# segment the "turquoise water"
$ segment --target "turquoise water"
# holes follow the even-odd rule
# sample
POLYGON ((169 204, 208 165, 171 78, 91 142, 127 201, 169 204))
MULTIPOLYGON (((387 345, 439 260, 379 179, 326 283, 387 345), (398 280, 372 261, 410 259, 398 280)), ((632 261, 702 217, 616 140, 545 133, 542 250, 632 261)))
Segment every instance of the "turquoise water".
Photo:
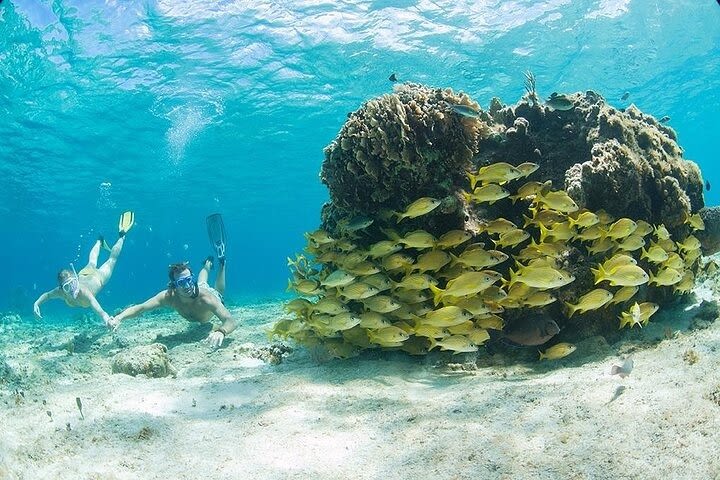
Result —
MULTIPOLYGON (((688 158, 697 161, 713 187, 706 195, 706 204, 720 204, 717 132, 720 128, 720 7, 714 0, 380 1, 369 2, 265 1, 53 1, 5 0, 0 5, 0 162, 2 263, 6 273, 0 292, 0 308, 30 314, 35 297, 54 286, 55 272, 73 262, 83 265, 93 240, 101 232, 114 241, 118 215, 129 208, 136 212, 137 226, 130 232, 114 277, 98 298, 108 311, 141 300, 165 287, 167 264, 187 259, 196 265, 210 252, 203 219, 212 212, 223 212, 228 233, 228 295, 235 301, 283 295, 287 277, 286 258, 304 246, 303 232, 316 229, 327 191, 318 178, 324 147, 335 137, 347 115, 367 99, 392 91, 388 76, 469 92, 484 107, 494 95, 513 103, 523 94, 523 70, 535 72, 540 93, 594 89, 618 107, 634 102, 643 112, 670 118, 688 158)), ((43 307, 47 313, 68 311, 57 300, 43 307)))

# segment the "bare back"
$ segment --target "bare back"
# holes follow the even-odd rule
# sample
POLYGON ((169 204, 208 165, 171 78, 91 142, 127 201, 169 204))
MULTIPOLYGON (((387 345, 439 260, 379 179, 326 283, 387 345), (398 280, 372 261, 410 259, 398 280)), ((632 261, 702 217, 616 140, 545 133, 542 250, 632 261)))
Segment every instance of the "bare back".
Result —
POLYGON ((198 289, 198 296, 194 298, 183 298, 171 289, 166 291, 163 304, 173 309, 184 318, 189 321, 204 323, 209 322, 215 313, 222 305, 216 296, 204 288, 198 289))

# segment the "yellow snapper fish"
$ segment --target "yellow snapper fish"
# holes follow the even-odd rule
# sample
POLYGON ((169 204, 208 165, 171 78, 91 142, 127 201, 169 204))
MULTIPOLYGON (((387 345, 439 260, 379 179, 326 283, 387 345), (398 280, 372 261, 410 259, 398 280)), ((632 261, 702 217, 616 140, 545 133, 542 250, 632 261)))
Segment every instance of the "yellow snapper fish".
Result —
POLYGON ((701 249, 701 245, 698 239, 694 235, 689 235, 685 240, 681 242, 677 242, 677 245, 680 250, 685 252, 697 250, 701 249))
POLYGON ((378 289, 378 292, 387 290, 392 288, 394 284, 388 276, 383 273, 377 273, 370 275, 366 276, 361 280, 365 283, 374 287, 378 289))
POLYGON ((405 245, 406 248, 410 248, 421 249, 434 247, 437 240, 433 235, 422 230, 416 230, 405 235, 404 237, 397 240, 398 243, 405 245))
POLYGON ((456 306, 447 306, 431 311, 424 316, 420 322, 420 324, 441 327, 448 327, 461 324, 472 318, 472 314, 469 313, 456 306))
POLYGON ((411 290, 400 288, 393 292, 394 297, 398 300, 407 304, 415 304, 423 302, 432 298, 432 293, 425 290, 411 290))
POLYGON ((480 268, 487 268, 504 262, 509 258, 507 254, 497 250, 491 250, 487 251, 482 249, 473 249, 475 250, 465 251, 458 256, 451 254, 452 264, 460 264, 467 267, 480 268))
POLYGON ((442 235, 436 242, 435 245, 436 248, 450 248, 458 246, 466 242, 471 239, 473 235, 471 233, 461 230, 451 230, 442 235))
POLYGON ((617 244, 617 249, 624 251, 635 251, 645 246, 645 241, 643 237, 637 235, 631 234, 622 241, 617 244))
POLYGON ((644 302, 639 305, 640 309, 640 318, 642 322, 643 326, 646 326, 649 322, 650 317, 659 310, 659 305, 651 302, 644 302))
POLYGON ((593 255, 596 254, 603 253, 614 248, 617 245, 613 239, 606 237, 600 238, 594 241, 591 246, 587 248, 589 254, 593 255))
POLYGON ((488 222, 481 222, 480 228, 480 232, 485 232, 489 234, 502 234, 507 232, 513 230, 517 229, 517 226, 512 222, 504 218, 498 218, 492 220, 488 222))
POLYGON ((331 288, 342 287, 349 284, 353 282, 355 278, 355 276, 341 269, 337 269, 331 273, 320 282, 321 285, 327 288, 331 288))
POLYGON ((471 296, 458 300, 454 305, 468 311, 475 316, 491 313, 501 313, 504 309, 501 307, 494 307, 485 303, 485 302, 480 296, 471 296))
POLYGON ((482 345, 491 338, 487 330, 482 328, 476 328, 467 334, 468 339, 474 344, 478 346, 482 345))
POLYGON ((638 286, 626 286, 622 287, 616 291, 613 298, 608 304, 610 305, 622 303, 627 301, 631 298, 638 292, 639 288, 638 286))
POLYGON ((423 324, 421 324, 415 328, 413 332, 415 336, 438 339, 439 338, 443 338, 449 336, 449 332, 445 328, 423 324))
POLYGON ((661 224, 655 227, 655 235, 658 240, 670 240, 670 234, 667 229, 663 224, 661 224))
POLYGON ((391 297, 384 295, 374 295, 376 296, 369 297, 362 300, 363 305, 368 309, 380 313, 388 313, 393 311, 399 309, 402 305, 396 301, 391 297))
POLYGON ((356 251, 341 255, 337 258, 336 263, 340 264, 344 268, 351 268, 357 265, 362 262, 364 262, 367 257, 367 252, 363 251, 356 251))
POLYGON ((476 326, 483 329, 501 330, 505 327, 504 321, 499 315, 492 314, 476 319, 475 322, 476 326))
POLYGON ((439 346, 443 351, 451 351, 455 354, 466 352, 474 352, 478 350, 478 347, 471 342, 465 335, 452 335, 439 341, 433 338, 430 338, 430 346, 429 351, 439 346))
POLYGON ((593 226, 599 223, 599 217, 594 213, 586 210, 581 212, 575 212, 568 217, 568 222, 571 227, 586 228, 593 226))
POLYGON ((348 308, 341 301, 334 297, 324 297, 312 306, 312 310, 315 311, 328 314, 335 315, 348 312, 348 308))
POLYGON ((524 184, 518 188, 516 195, 511 196, 509 197, 512 201, 514 203, 518 200, 529 198, 534 196, 541 192, 548 192, 552 186, 552 182, 553 181, 549 180, 543 183, 535 181, 530 181, 524 184))
POLYGON ((567 214, 579 210, 578 206, 572 198, 564 191, 551 191, 545 194, 541 193, 535 196, 535 201, 543 206, 543 208, 567 214))
POLYGON ((629 324, 631 329, 633 326, 637 325, 641 327, 643 326, 642 321, 640 304, 636 301, 627 312, 622 312, 619 318, 620 322, 619 330, 629 324))
POLYGON ((541 224, 549 228, 555 223, 566 220, 566 216, 553 210, 545 210, 534 208, 530 208, 529 211, 534 215, 530 217, 523 215, 525 222, 522 228, 525 228, 530 225, 539 225, 541 224))
POLYGON ((692 289, 694 285, 695 280, 693 271, 688 270, 684 272, 683 277, 680 282, 675 285, 673 291, 682 294, 689 293, 692 289))
POLYGON ((328 324, 329 329, 335 331, 342 331, 350 329, 359 324, 360 324, 361 320, 359 316, 351 312, 345 312, 333 316, 329 319, 328 324))
POLYGON ((683 273, 677 270, 667 267, 660 269, 657 274, 650 273, 650 278, 648 284, 655 284, 659 286, 671 286, 676 284, 680 282, 683 277, 683 273))
POLYGON ((527 177, 539 169, 539 165, 535 163, 529 162, 523 162, 516 167, 521 173, 521 177, 517 178, 527 177))
POLYGON ((476 328, 472 320, 467 321, 462 323, 458 325, 447 327, 447 331, 452 335, 464 335, 468 334, 476 328))
POLYGON ((408 269, 413 263, 413 258, 406 254, 398 252, 389 255, 383 258, 381 263, 383 268, 387 271, 390 271, 398 269, 408 269))
POLYGON ((380 293, 379 289, 371 285, 364 282, 356 282, 346 286, 339 290, 339 295, 348 299, 355 300, 359 300, 372 297, 380 293))
POLYGON ((602 225, 608 225, 614 222, 615 218, 604 210, 605 209, 601 209, 596 212, 596 213, 599 219, 599 223, 602 225))
POLYGON ((540 307, 548 305, 556 301, 557 297, 546 291, 540 291, 531 294, 523 300, 522 305, 528 307, 540 307))
POLYGON ((605 271, 601 264, 597 269, 591 269, 595 277, 595 284, 601 283, 603 281, 609 281, 611 286, 638 286, 647 283, 650 277, 643 269, 636 265, 625 265, 615 268, 610 272, 605 271))
POLYGON ((488 271, 482 271, 478 272, 466 272, 448 282, 445 289, 441 289, 433 285, 428 286, 434 295, 434 302, 436 306, 444 298, 449 296, 454 297, 462 297, 475 294, 487 288, 501 278, 501 275, 496 272, 488 271))
POLYGON ((381 269, 376 265, 368 261, 364 261, 347 270, 351 273, 357 276, 367 277, 376 274, 381 273, 381 269))
POLYGON ((474 189, 477 182, 479 181, 483 184, 492 183, 504 184, 511 180, 519 178, 523 175, 521 171, 515 167, 505 162, 497 162, 480 168, 475 175, 467 174, 471 184, 471 189, 474 189))
POLYGON ((514 229, 506 232, 500 235, 498 239, 494 241, 496 248, 504 246, 508 247, 512 247, 518 245, 526 240, 530 238, 530 234, 526 231, 521 229, 514 229))
POLYGON ((296 298, 285 304, 284 308, 286 312, 299 314, 301 315, 309 311, 313 304, 306 299, 302 298, 296 298))
POLYGON ((438 281, 433 277, 427 274, 419 273, 414 274, 410 274, 402 278, 401 281, 394 284, 395 288, 402 288, 410 290, 421 290, 429 288, 432 286, 437 285, 438 281))
POLYGON ((587 311, 599 309, 609 303, 613 298, 613 294, 607 290, 601 289, 595 289, 579 298, 578 302, 575 305, 568 302, 565 302, 568 312, 568 318, 571 318, 576 312, 583 313, 587 312, 587 311))
POLYGON ((465 198, 466 202, 485 203, 492 205, 497 201, 507 197, 511 194, 505 189, 499 185, 495 184, 488 184, 474 189, 472 193, 462 192, 463 197, 465 198))
POLYGON ((609 226, 605 234, 606 237, 616 240, 624 238, 634 233, 637 228, 637 224, 634 220, 627 218, 621 218, 609 226))
POLYGON ((448 253, 441 250, 434 250, 429 252, 424 253, 418 257, 416 262, 411 269, 413 271, 417 270, 421 272, 431 271, 432 272, 439 270, 450 262, 451 258, 448 253))
POLYGON ((582 232, 575 234, 575 239, 582 241, 591 241, 599 239, 603 236, 604 232, 600 224, 598 224, 585 228, 582 232))
POLYGON ((549 229, 542 224, 539 225, 540 233, 540 242, 544 243, 548 238, 552 238, 552 242, 564 241, 572 239, 575 234, 574 228, 570 224, 569 222, 559 222, 554 224, 552 228, 549 229))
POLYGON ((603 269, 608 272, 612 272, 616 268, 627 265, 637 265, 637 260, 630 256, 626 254, 621 253, 617 253, 603 263, 602 266, 603 269))
POLYGON ((705 226, 704 222, 699 213, 694 213, 696 214, 689 215, 685 213, 686 218, 684 223, 689 225, 694 230, 705 230, 705 226))
POLYGON ((394 212, 399 222, 406 218, 416 218, 427 214, 437 208, 441 203, 441 201, 437 199, 429 197, 421 197, 410 204, 404 212, 394 212))
POLYGON ((653 263, 660 264, 668 260, 669 256, 667 252, 658 245, 652 245, 648 250, 642 249, 641 252, 641 259, 647 259, 653 263))
POLYGON ((294 290, 300 294, 309 295, 316 295, 322 292, 319 282, 314 280, 306 279, 300 279, 299 281, 293 282, 288 279, 288 290, 294 290))
POLYGON ((566 272, 549 267, 522 267, 516 272, 510 269, 510 279, 508 285, 511 286, 515 283, 519 282, 535 288, 548 289, 558 288, 566 285, 575 280, 575 276, 566 272))
POLYGON ((407 340, 409 337, 408 333, 396 326, 388 327, 376 330, 368 330, 368 335, 370 342, 383 346, 388 347, 401 346, 403 342, 407 340))
POLYGON ((385 328, 391 325, 384 315, 377 312, 370 311, 366 311, 359 315, 360 321, 359 325, 364 328, 369 329, 378 329, 385 328))
POLYGON ((634 233, 634 234, 639 235, 644 237, 645 236, 653 232, 654 229, 652 225, 647 222, 643 220, 638 220, 636 221, 637 227, 634 233))
POLYGON ((310 241, 316 245, 322 245, 331 243, 335 241, 326 231, 320 229, 313 232, 307 233, 304 235, 307 240, 310 241))
POLYGON ((403 248, 396 242, 392 240, 382 240, 370 246, 368 252, 368 256, 374 259, 381 258, 399 251, 403 248))
POLYGON ((577 347, 576 346, 566 342, 562 342, 555 345, 549 348, 544 352, 539 352, 540 355, 539 360, 547 359, 548 360, 553 360, 560 359, 569 355, 575 351, 577 347))

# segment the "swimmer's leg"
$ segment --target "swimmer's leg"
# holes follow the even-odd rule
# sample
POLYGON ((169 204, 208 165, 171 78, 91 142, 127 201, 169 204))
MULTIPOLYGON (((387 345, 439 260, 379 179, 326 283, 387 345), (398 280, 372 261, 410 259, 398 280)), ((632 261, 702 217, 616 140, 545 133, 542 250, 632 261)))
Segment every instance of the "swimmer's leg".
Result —
POLYGON ((97 268, 97 264, 100 251, 103 241, 101 236, 95 243, 91 249, 89 253, 88 262, 87 267, 91 267, 93 269, 97 268))
POLYGON ((98 270, 98 278, 102 287, 109 280, 112 275, 114 269, 118 258, 122 250, 124 243, 125 237, 120 237, 111 249, 110 256, 103 264, 98 270))
POLYGON ((208 256, 204 261, 201 269, 198 274, 197 283, 201 285, 203 284, 208 285, 208 280, 209 272, 213 265, 213 256, 208 256))
POLYGON ((224 296, 226 287, 225 278, 225 264, 226 266, 225 258, 219 259, 219 267, 215 283, 215 288, 220 294, 224 296))

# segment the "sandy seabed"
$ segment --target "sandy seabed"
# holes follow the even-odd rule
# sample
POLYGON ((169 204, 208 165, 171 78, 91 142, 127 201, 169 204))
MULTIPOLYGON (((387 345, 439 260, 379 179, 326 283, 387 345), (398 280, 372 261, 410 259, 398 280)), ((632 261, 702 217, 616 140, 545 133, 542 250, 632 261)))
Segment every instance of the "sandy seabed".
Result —
POLYGON ((621 341, 610 345, 600 336, 578 343, 578 351, 560 361, 511 363, 502 355, 479 354, 477 370, 465 371, 448 362, 467 363, 473 358, 438 353, 420 359, 397 353, 369 352, 356 359, 327 361, 303 348, 293 350, 276 366, 264 362, 254 353, 270 344, 263 331, 282 315, 281 303, 268 303, 231 309, 242 324, 224 348, 212 352, 201 340, 207 336, 207 326, 190 325, 175 314, 152 315, 128 321, 113 335, 92 320, 70 322, 62 325, 6 316, 0 326, 0 373, 6 377, 0 388, 0 479, 376 479, 380 478, 509 479, 720 479, 720 371, 719 367, 720 327, 709 289, 700 287, 697 297, 706 299, 662 309, 648 327, 626 332, 621 341), (178 376, 158 378, 111 373, 111 357, 121 349, 156 342, 165 344, 178 376), (625 379, 609 375, 610 367, 627 356, 634 358, 634 371, 625 379), (75 397, 82 399, 84 419, 80 416, 75 397))

